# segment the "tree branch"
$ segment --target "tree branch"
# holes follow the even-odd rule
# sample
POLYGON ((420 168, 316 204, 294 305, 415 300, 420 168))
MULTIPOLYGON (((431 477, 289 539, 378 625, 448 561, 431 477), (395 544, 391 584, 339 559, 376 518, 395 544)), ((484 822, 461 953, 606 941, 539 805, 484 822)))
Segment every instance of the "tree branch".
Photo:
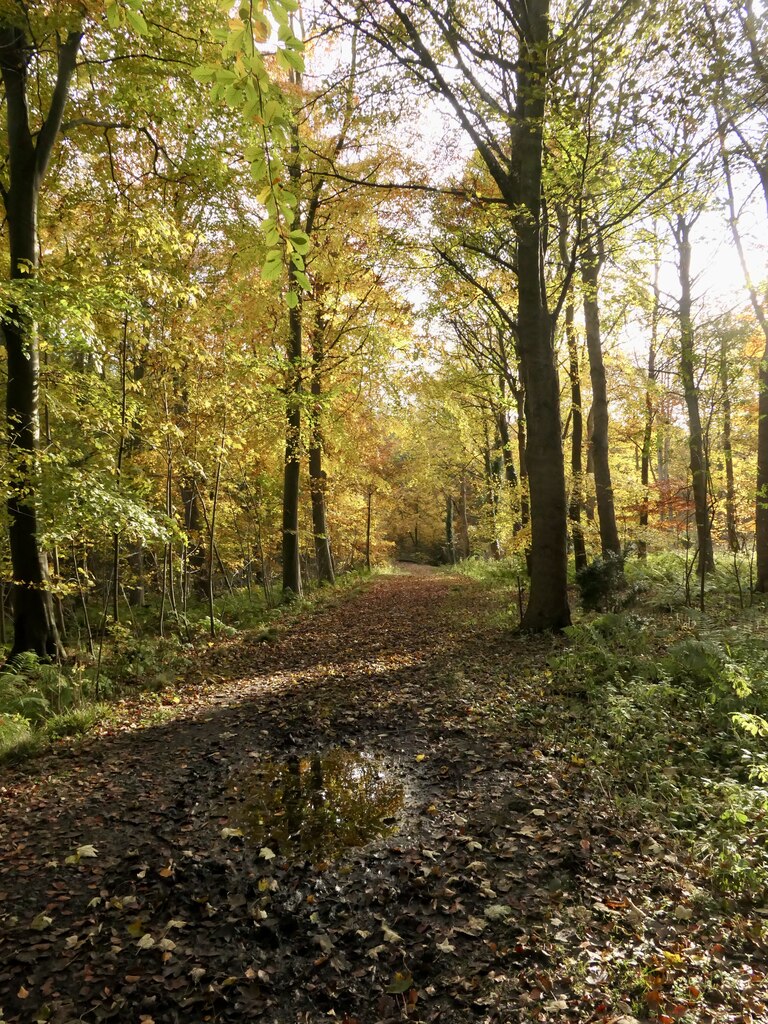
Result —
POLYGON ((37 138, 36 149, 36 165, 35 170, 38 181, 42 179, 47 169, 52 153, 56 136, 59 130, 69 92, 70 83, 75 70, 77 55, 83 35, 82 30, 76 30, 69 33, 65 43, 59 49, 58 68, 55 86, 48 113, 37 138))

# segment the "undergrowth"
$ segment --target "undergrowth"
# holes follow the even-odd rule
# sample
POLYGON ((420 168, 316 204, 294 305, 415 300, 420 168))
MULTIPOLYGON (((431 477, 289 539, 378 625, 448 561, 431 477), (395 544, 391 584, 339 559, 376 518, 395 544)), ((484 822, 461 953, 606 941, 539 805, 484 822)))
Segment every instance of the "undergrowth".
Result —
MULTIPOLYGON (((768 883, 768 849, 764 843, 768 822, 768 618, 764 606, 738 590, 733 570, 725 566, 704 583, 704 611, 689 606, 691 587, 686 592, 684 559, 669 554, 641 561, 627 560, 624 586, 632 595, 631 607, 619 612, 585 616, 566 631, 569 646, 549 662, 559 721, 564 707, 575 728, 568 731, 578 755, 590 762, 622 808, 679 834, 727 895, 756 898, 768 883)), ((698 581, 694 579, 695 599, 699 599, 698 581)))
POLYGON ((441 567, 444 571, 461 574, 484 584, 506 587, 517 587, 518 583, 522 586, 526 585, 527 581, 525 562, 522 556, 515 555, 498 559, 491 559, 474 557, 462 560, 455 565, 441 567))
MULTIPOLYGON (((81 736, 113 716, 116 702, 142 694, 167 694, 187 676, 201 649, 212 643, 207 609, 199 604, 177 613, 166 610, 164 636, 158 635, 159 607, 132 609, 128 621, 107 623, 94 637, 93 655, 78 646, 65 664, 46 664, 30 653, 17 656, 0 670, 0 762, 18 762, 45 750, 53 743, 81 736)), ((249 632, 262 641, 270 641, 298 617, 332 604, 379 572, 368 573, 360 571, 343 574, 334 587, 322 587, 288 606, 268 607, 262 596, 239 591, 216 598, 214 625, 216 638, 226 638, 249 632)))
MULTIPOLYGON (((533 665, 531 683, 509 711, 517 721, 534 721, 550 741, 593 775, 592 784, 608 792, 621 812, 645 822, 652 828, 677 834, 727 897, 762 898, 768 878, 768 610, 763 599, 744 588, 750 572, 746 558, 735 565, 725 555, 717 572, 705 580, 702 612, 699 580, 686 580, 685 554, 666 553, 640 561, 629 553, 622 566, 599 564, 586 580, 585 605, 610 609, 599 613, 582 606, 574 610, 574 621, 544 667, 533 665)), ((515 601, 516 571, 511 564, 474 562, 460 570, 485 584, 509 586, 506 601, 515 601)), ((513 689, 521 691, 519 675, 513 689)))

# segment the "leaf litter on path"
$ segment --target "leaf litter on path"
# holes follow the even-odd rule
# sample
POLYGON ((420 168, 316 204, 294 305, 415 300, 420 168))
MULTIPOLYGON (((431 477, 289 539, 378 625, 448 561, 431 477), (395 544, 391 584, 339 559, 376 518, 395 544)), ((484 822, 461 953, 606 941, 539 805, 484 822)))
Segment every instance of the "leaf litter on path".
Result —
MULTIPOLYGON (((510 637, 497 623, 498 598, 471 581, 439 572, 378 579, 363 591, 298 620, 271 644, 239 640, 212 649, 198 688, 182 688, 177 718, 148 728, 102 737, 75 753, 59 752, 5 778, 0 816, 0 1004, 6 1021, 184 1021, 377 1024, 388 1021, 483 1022, 755 1022, 766 1020, 764 933, 744 915, 709 916, 705 879, 658 827, 650 835, 622 821, 579 758, 540 734, 538 713, 547 658, 561 640, 510 637), (241 781, 259 767, 316 758, 338 748, 372 757, 402 784, 406 802, 367 845, 333 848, 325 859, 310 846, 249 839, 242 817, 241 781)), ((344 814, 319 784, 303 795, 316 817, 344 814)))

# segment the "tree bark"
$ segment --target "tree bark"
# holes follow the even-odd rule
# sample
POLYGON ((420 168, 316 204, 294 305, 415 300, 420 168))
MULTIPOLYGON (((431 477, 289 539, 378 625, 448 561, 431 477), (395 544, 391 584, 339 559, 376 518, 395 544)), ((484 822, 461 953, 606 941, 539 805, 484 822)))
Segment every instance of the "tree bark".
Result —
POLYGON ((583 412, 581 390, 579 354, 574 322, 574 304, 570 295, 565 305, 565 326, 569 357, 569 374, 571 393, 571 489, 568 512, 570 522, 576 573, 587 567, 587 559, 584 535, 581 519, 583 500, 583 412))
POLYGON ((453 521, 454 517, 454 502, 451 494, 446 494, 446 501, 445 527, 446 533, 446 544, 449 561, 451 565, 456 565, 456 552, 453 521))
MULTIPOLYGON (((371 539, 372 517, 372 504, 373 488, 369 487, 367 493, 366 523, 365 560, 366 570, 370 572, 371 568, 371 539)), ((414 547, 418 547, 418 526, 416 526, 414 533, 414 547)))
MULTIPOLYGON (((23 298, 19 304, 10 306, 2 322, 7 358, 6 416, 11 467, 7 505, 14 592, 14 639, 11 656, 30 650, 44 658, 58 657, 62 652, 49 589, 47 561, 40 545, 36 500, 39 470, 39 350, 34 317, 23 298)), ((0 23, 0 70, 5 90, 10 183, 3 195, 9 237, 10 277, 19 291, 33 298, 31 288, 38 269, 37 218, 40 190, 60 126, 82 36, 80 31, 71 32, 59 49, 57 76, 47 116, 36 136, 31 132, 27 96, 30 46, 22 28, 0 23)))
POLYGON ((515 393, 517 413, 518 461, 520 476, 520 495, 521 525, 523 529, 530 523, 530 508, 526 452, 527 438, 526 431, 525 394, 523 388, 519 387, 515 393))
POLYGON ((309 446, 309 472, 314 541, 318 575, 320 583, 334 584, 335 575, 328 531, 325 499, 327 483, 327 476, 323 468, 323 438, 321 424, 322 404, 322 369, 324 358, 322 317, 318 315, 312 337, 312 360, 310 390, 312 398, 312 419, 309 446))
MULTIPOLYGON (((565 329, 569 360, 569 378, 571 394, 571 488, 568 509, 574 553, 575 569, 577 573, 587 567, 587 559, 583 529, 581 521, 584 485, 583 474, 583 409, 581 389, 581 373, 578 344, 575 328, 575 313, 572 290, 570 288, 565 305, 565 329)), ((561 262, 566 272, 569 259, 568 246, 568 214, 562 206, 557 211, 559 227, 559 245, 561 262)))
POLYGON ((655 414, 653 392, 656 379, 656 356, 658 340, 658 327, 660 312, 660 298, 659 277, 660 267, 657 260, 654 268, 653 301, 645 402, 645 418, 641 459, 641 483, 643 490, 642 502, 639 516, 640 536, 638 543, 638 557, 644 560, 647 556, 647 530, 649 519, 649 497, 651 450, 655 414))
POLYGON ((497 430, 500 442, 505 481, 512 488, 516 488, 518 484, 518 478, 513 461, 510 430, 506 412, 504 408, 497 408, 495 414, 497 430))
POLYGON ((680 343, 680 373, 688 415, 689 427, 688 437, 698 552, 697 571, 702 575, 714 570, 714 561, 708 500, 708 466, 700 412, 698 390, 695 378, 694 337, 692 318, 692 301, 690 223, 683 215, 677 215, 674 230, 678 253, 681 294, 679 305, 680 343))
MULTIPOLYGON (((468 68, 460 78, 445 74, 445 67, 433 51, 413 17, 426 10, 440 42, 462 63, 464 59, 450 20, 428 4, 404 6, 397 0, 387 0, 370 14, 373 24, 368 33, 403 67, 447 101, 486 166, 515 221, 518 298, 517 332, 528 429, 527 460, 532 537, 530 599, 520 626, 535 631, 562 628, 570 623, 567 584, 567 505, 559 404, 559 385, 554 342, 555 316, 549 313, 543 262, 546 237, 542 227, 543 205, 542 189, 543 137, 547 91, 552 72, 548 64, 550 36, 550 0, 532 0, 499 7, 497 11, 519 38, 517 59, 500 53, 500 63, 515 59, 516 102, 514 111, 503 108, 488 118, 487 90, 468 68), (498 137, 490 126, 494 121, 506 125, 498 137), (381 6, 394 15, 394 19, 378 17, 381 6)), ((509 101, 509 92, 504 89, 503 103, 509 101)))
POLYGON ((590 441, 592 452, 596 497, 602 554, 621 555, 621 548, 616 521, 614 499, 609 460, 609 416, 606 380, 602 349, 598 299, 599 275, 602 260, 589 244, 582 258, 581 271, 586 340, 589 360, 592 395, 593 428, 590 441))
POLYGON ((301 379, 300 361, 301 357, 301 328, 300 317, 294 315, 297 310, 291 310, 291 324, 289 349, 291 360, 287 386, 286 429, 284 464, 283 508, 282 525, 282 581, 284 597, 289 600, 302 597, 302 582, 300 564, 299 523, 300 457, 301 410, 300 405, 301 379))
POLYGON ((500 540, 498 534, 498 488, 499 482, 498 467, 495 463, 491 446, 491 440, 487 421, 484 420, 485 444, 483 452, 486 480, 487 503, 491 514, 492 537, 489 547, 489 551, 493 560, 500 560, 502 555, 500 540))
MULTIPOLYGON (((762 333, 764 341, 763 353, 758 368, 758 425, 756 475, 755 523, 755 573, 754 590, 763 593, 768 592, 768 312, 752 279, 738 226, 737 215, 729 158, 725 144, 725 129, 721 113, 716 111, 720 133, 721 154, 728 199, 729 219, 731 230, 751 304, 762 333)), ((752 162, 760 181, 766 205, 768 209, 768 163, 752 158, 752 162)), ((750 5, 747 26, 754 33, 754 18, 750 5)), ((756 37, 750 34, 750 42, 753 48, 753 60, 757 60, 756 37)))
POLYGON ((737 524, 735 483, 733 461, 732 432, 732 408, 730 392, 730 380, 726 338, 724 334, 721 339, 720 360, 720 372, 723 402, 723 424, 722 429, 723 457, 725 465, 726 485, 726 524, 729 546, 732 552, 738 552, 740 547, 737 524))
POLYGON ((527 435, 526 458, 530 490, 532 539, 529 600, 520 627, 534 630, 561 629, 570 623, 567 584, 567 507, 559 401, 559 382, 555 356, 553 324, 548 309, 543 266, 542 201, 543 130, 549 36, 549 0, 529 0, 518 77, 518 137, 516 146, 521 212, 517 220, 518 320, 522 376, 526 395, 527 435))
POLYGON ((461 485, 459 518, 462 554, 465 559, 471 557, 471 548, 469 535, 467 483, 466 472, 462 472, 461 485))
MULTIPOLYGON (((298 297, 296 305, 289 309, 289 325, 287 345, 286 406, 282 524, 282 579, 283 599, 289 601, 302 597, 302 581, 300 559, 299 516, 300 474, 302 374, 303 336, 303 308, 302 291, 296 279, 294 265, 290 262, 288 270, 289 287, 298 297)), ((295 128, 290 173, 294 187, 298 188, 301 174, 298 133, 295 128)), ((299 228, 298 207, 293 227, 299 228)))

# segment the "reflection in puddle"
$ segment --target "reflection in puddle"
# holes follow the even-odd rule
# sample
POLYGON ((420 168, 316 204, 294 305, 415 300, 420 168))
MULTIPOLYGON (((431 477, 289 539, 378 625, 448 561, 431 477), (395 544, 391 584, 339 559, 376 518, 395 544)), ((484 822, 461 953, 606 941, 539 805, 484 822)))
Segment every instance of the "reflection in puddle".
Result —
POLYGON ((296 757, 282 763, 262 762, 252 774, 235 784, 230 792, 241 801, 231 816, 249 839, 285 857, 315 859, 329 859, 337 856, 345 849, 364 845, 373 839, 394 832, 394 818, 404 803, 404 787, 389 775, 374 757, 354 750, 335 748, 325 754, 302 758, 296 757))

